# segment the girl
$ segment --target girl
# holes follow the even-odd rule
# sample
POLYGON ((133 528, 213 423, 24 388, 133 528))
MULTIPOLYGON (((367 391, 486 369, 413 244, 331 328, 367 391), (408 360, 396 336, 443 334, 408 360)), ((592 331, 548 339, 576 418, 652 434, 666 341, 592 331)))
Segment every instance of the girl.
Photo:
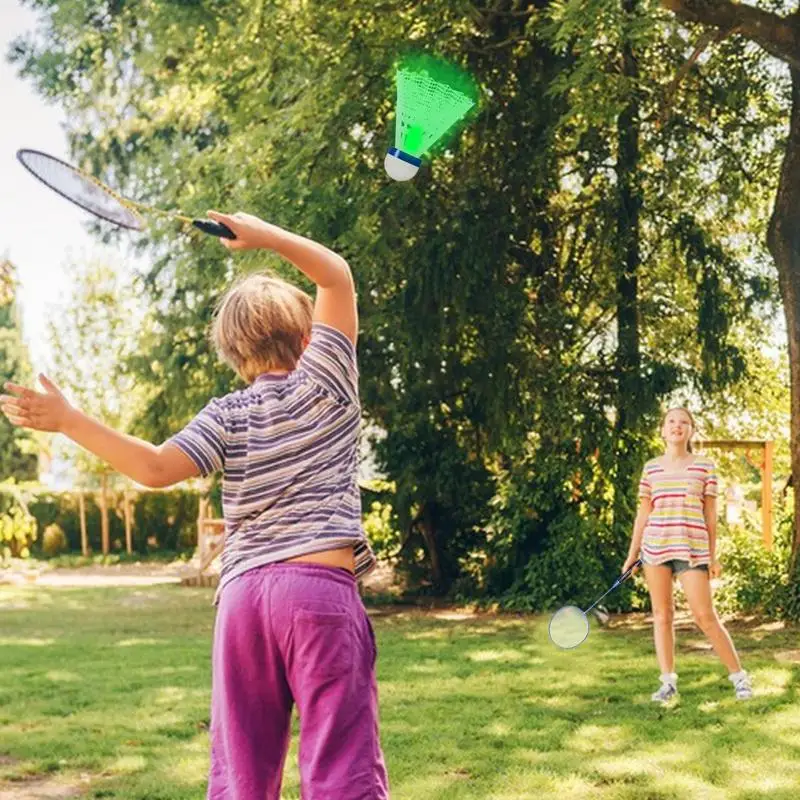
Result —
POLYGON ((714 464, 709 460, 692 454, 691 440, 696 428, 693 416, 686 408, 672 408, 663 418, 661 434, 666 444, 665 454, 645 464, 639 488, 640 503, 635 523, 628 557, 623 568, 624 572, 641 556, 653 611, 655 649, 661 673, 661 687, 651 696, 654 702, 666 703, 677 695, 677 675, 674 671, 673 575, 680 579, 695 622, 709 640, 728 671, 738 699, 744 700, 752 698, 751 680, 742 668, 732 640, 713 608, 709 578, 720 575, 720 565, 716 557, 716 512, 717 483, 714 464))
POLYGON ((212 332, 216 350, 249 386, 209 402, 187 427, 160 447, 119 433, 71 407, 56 386, 42 375, 44 394, 7 383, 11 395, 0 398, 3 410, 12 422, 39 430, 61 432, 143 486, 164 486, 221 469, 226 533, 212 655, 211 761, 208 800, 279 800, 293 704, 297 705, 301 725, 299 756, 303 800, 387 800, 387 777, 379 741, 375 637, 357 589, 357 579, 374 567, 375 559, 363 533, 357 475, 357 452, 360 411, 355 344, 358 324, 354 285, 348 263, 327 248, 246 214, 209 214, 232 229, 237 239, 220 241, 232 250, 264 248, 284 256, 317 285, 316 302, 290 284, 265 274, 250 275, 231 288, 220 304, 212 332))

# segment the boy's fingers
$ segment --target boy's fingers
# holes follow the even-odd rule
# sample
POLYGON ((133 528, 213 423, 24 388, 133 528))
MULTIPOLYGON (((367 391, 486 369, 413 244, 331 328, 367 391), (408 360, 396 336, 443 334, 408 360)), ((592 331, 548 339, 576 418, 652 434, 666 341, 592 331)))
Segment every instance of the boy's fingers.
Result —
POLYGON ((4 413, 11 414, 20 414, 24 413, 24 408, 20 405, 16 403, 10 402, 3 402, 1 407, 4 413))
POLYGON ((16 395, 28 398, 35 396, 35 392, 27 388, 11 382, 5 382, 4 388, 16 395))
POLYGON ((59 393, 58 387, 45 375, 41 372, 38 377, 40 381, 45 388, 54 392, 59 393))
POLYGON ((223 222, 227 223, 234 219, 232 216, 211 210, 206 213, 213 221, 223 222))

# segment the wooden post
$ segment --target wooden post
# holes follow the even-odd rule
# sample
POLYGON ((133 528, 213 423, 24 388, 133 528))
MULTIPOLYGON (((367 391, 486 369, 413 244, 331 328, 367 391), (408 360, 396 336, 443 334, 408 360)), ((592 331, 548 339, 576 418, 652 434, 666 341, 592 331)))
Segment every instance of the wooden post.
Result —
POLYGON ((85 498, 83 490, 79 490, 79 508, 80 520, 81 542, 81 550, 84 557, 89 557, 89 548, 86 524, 86 519, 85 498))
POLYGON ((764 545, 770 551, 773 547, 773 498, 772 494, 774 446, 774 441, 765 441, 764 446, 764 455, 762 471, 762 532, 764 545))
POLYGON ((127 488, 124 492, 124 504, 125 526, 126 546, 126 550, 129 555, 132 554, 132 516, 131 512, 130 497, 127 488))
POLYGON ((100 501, 101 511, 101 529, 102 549, 103 555, 108 555, 110 551, 109 524, 107 502, 107 474, 103 472, 101 486, 101 497, 100 501))
POLYGON ((197 552, 201 563, 203 562, 205 553, 204 554, 205 536, 205 520, 208 504, 208 500, 203 497, 199 497, 197 528, 197 552))

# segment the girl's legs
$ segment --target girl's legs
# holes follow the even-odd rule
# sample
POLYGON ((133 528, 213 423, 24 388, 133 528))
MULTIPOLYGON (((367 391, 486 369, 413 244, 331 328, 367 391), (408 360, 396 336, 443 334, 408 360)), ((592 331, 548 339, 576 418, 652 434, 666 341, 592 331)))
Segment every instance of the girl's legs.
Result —
POLYGON ((650 596, 653 613, 654 633, 654 640, 658 664, 662 675, 674 675, 674 632, 673 628, 674 614, 673 591, 673 575, 671 567, 663 565, 654 565, 644 564, 644 572, 650 596))
POLYGON ((680 579, 695 622, 711 643, 716 653, 731 674, 735 674, 741 672, 741 665, 733 643, 727 631, 720 621, 713 607, 709 575, 705 570, 697 569, 689 569, 680 574, 680 579))

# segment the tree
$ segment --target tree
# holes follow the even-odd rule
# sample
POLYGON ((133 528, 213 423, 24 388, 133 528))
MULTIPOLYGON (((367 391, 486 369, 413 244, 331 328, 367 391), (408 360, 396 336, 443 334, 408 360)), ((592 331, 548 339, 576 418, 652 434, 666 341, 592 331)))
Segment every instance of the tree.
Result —
MULTIPOLYGON (((763 278, 754 236, 762 217, 758 190, 772 166, 755 135, 724 143, 704 95, 687 102, 685 112, 660 125, 661 92, 685 58, 686 43, 654 18, 650 4, 607 0, 489 3, 399 0, 386 7, 345 0, 332 9, 292 2, 98 3, 37 0, 44 13, 41 36, 17 44, 14 53, 26 73, 69 110, 75 158, 136 196, 202 214, 207 207, 243 208, 323 241, 344 253, 354 268, 362 312, 359 348, 365 414, 387 434, 377 447, 383 466, 398 488, 398 511, 410 536, 405 555, 440 592, 453 586, 468 564, 491 564, 493 591, 526 590, 535 566, 581 542, 598 585, 619 568, 636 467, 650 445, 646 435, 660 400, 679 387, 694 386, 711 395, 741 377, 746 363, 733 334, 772 288, 763 278), (389 184, 380 167, 394 122, 393 62, 410 46, 455 60, 479 78, 484 100, 478 117, 407 185, 389 184)), ((213 240, 182 235, 166 222, 151 229, 145 242, 155 260, 143 283, 153 314, 132 368, 151 394, 139 429, 155 437, 166 436, 209 399, 236 386, 232 374, 215 366, 204 336, 213 305, 232 273, 265 265, 262 253, 230 261, 213 240)), ((728 97, 733 108, 770 120, 770 99, 746 96, 721 67, 714 72, 714 91, 728 97)), ((737 66, 751 68, 747 53, 736 52, 737 66)))
MULTIPOLYGON (((23 340, 20 314, 16 299, 16 279, 14 266, 7 258, 0 261, 0 384, 10 381, 23 385, 30 384, 32 372, 27 348, 23 340)), ((12 478, 17 481, 36 480, 38 472, 38 444, 31 433, 14 427, 3 417, 0 421, 0 481, 12 478)))
MULTIPOLYGON (((143 313, 130 284, 123 278, 121 271, 102 261, 91 261, 85 264, 73 265, 74 285, 58 315, 48 326, 53 363, 52 378, 78 408, 117 430, 127 433, 141 408, 142 396, 133 377, 124 370, 126 361, 135 350, 143 313)), ((87 452, 69 443, 62 442, 62 450, 76 472, 78 485, 101 488, 102 546, 105 555, 109 552, 108 494, 109 482, 115 474, 106 464, 87 452)))
MULTIPOLYGON (((791 396, 791 464, 793 477, 800 475, 800 37, 796 34, 800 23, 800 11, 796 10, 785 15, 729 0, 662 0, 662 4, 684 22, 699 23, 728 35, 740 36, 759 45, 766 53, 784 63, 788 68, 791 84, 791 110, 782 167, 767 238, 768 246, 777 268, 788 334, 791 396)), ((794 490, 794 532, 792 552, 793 567, 797 564, 800 551, 800 491, 794 490)))

